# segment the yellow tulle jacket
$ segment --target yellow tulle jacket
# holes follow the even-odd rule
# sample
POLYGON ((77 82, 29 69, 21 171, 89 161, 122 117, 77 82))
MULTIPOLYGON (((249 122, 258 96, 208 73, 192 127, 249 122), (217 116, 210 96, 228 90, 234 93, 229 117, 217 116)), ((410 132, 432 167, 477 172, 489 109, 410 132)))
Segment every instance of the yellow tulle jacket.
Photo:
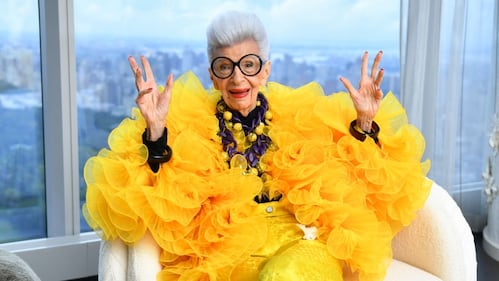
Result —
POLYGON ((176 79, 166 126, 168 130, 168 143, 173 151, 173 158, 154 173, 147 163, 148 151, 141 138, 146 124, 138 109, 133 109, 131 118, 124 119, 109 135, 109 147, 88 160, 84 169, 87 191, 84 213, 89 224, 106 240, 120 239, 131 245, 149 231, 162 250, 160 261, 164 267, 157 280, 229 280, 227 273, 243 263, 250 256, 269 245, 271 230, 258 210, 262 206, 252 199, 263 190, 271 194, 280 193, 284 195, 278 205, 299 224, 317 227, 317 238, 314 243, 320 243, 331 257, 358 274, 360 280, 382 280, 391 257, 390 241, 398 231, 412 221, 417 210, 422 207, 429 193, 431 183, 426 177, 430 161, 421 162, 425 143, 421 133, 408 123, 405 111, 390 92, 383 99, 375 119, 381 129, 378 144, 368 137, 363 143, 349 134, 349 123, 357 117, 349 94, 341 92, 326 96, 319 84, 311 83, 295 89, 271 82, 262 91, 266 97, 273 115, 268 132, 273 144, 260 161, 267 174, 265 184, 259 176, 244 175, 238 170, 229 168, 223 152, 215 114, 220 92, 205 89, 194 74, 187 73, 176 79))

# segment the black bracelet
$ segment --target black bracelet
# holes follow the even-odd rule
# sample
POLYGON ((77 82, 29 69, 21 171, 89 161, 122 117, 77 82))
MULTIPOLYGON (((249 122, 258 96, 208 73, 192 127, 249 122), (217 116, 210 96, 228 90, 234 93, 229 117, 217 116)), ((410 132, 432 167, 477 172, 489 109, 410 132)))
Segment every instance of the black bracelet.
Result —
POLYGON ((148 130, 146 129, 142 135, 143 143, 147 146, 149 155, 148 156, 148 162, 151 164, 158 164, 162 163, 167 162, 171 159, 172 155, 172 149, 168 146, 167 141, 167 129, 165 126, 162 136, 158 140, 154 141, 149 141, 147 137, 148 135, 148 130))
POLYGON ((161 155, 153 155, 149 154, 148 158, 148 162, 151 163, 163 163, 167 162, 171 159, 172 155, 172 150, 167 144, 165 148, 165 149, 161 155))
POLYGON ((356 128, 356 120, 354 120, 350 123, 350 127, 349 130, 352 135, 353 136, 357 139, 361 141, 365 141, 366 137, 367 136, 371 137, 375 142, 376 143, 378 143, 378 136, 380 129, 378 125, 375 121, 372 121, 372 125, 371 132, 366 132, 362 130, 362 132, 357 129, 356 128))

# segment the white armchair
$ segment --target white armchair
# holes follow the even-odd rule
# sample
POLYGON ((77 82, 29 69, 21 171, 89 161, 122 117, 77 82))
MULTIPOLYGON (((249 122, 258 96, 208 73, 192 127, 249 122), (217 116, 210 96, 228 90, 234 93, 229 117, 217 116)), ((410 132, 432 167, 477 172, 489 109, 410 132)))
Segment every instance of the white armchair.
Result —
MULTIPOLYGON (((473 281, 477 280, 477 266, 473 235, 458 206, 449 194, 440 186, 434 183, 429 197, 423 209, 419 211, 418 216, 412 224, 404 229, 397 235, 392 244, 394 253, 394 259, 388 270, 385 281, 473 281)), ((120 241, 102 242, 99 265, 99 281, 148 281, 155 280, 155 274, 160 271, 159 258, 159 249, 150 235, 146 235, 137 245, 128 247, 120 241)))
POLYGON ((418 216, 412 223, 398 234, 393 241, 392 246, 394 254, 394 261, 388 271, 386 280, 394 281, 399 280, 409 281, 414 280, 472 281, 477 281, 477 267, 475 247, 473 234, 460 209, 445 189, 434 183, 429 197, 423 209, 419 211, 418 216), (425 279, 416 275, 408 274, 403 270, 416 269, 423 275, 428 273, 440 279, 425 279), (399 276, 404 276, 403 280, 399 276))

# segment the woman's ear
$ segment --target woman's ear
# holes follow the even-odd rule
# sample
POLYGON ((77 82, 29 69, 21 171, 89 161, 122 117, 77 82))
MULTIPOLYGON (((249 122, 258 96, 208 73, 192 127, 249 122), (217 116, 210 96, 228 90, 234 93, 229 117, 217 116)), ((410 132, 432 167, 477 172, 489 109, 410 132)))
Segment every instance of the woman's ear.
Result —
POLYGON ((208 72, 209 72, 210 79, 212 82, 214 89, 219 90, 219 86, 218 85, 217 80, 214 76, 212 72, 211 68, 208 68, 208 72))
POLYGON ((270 75, 271 71, 271 64, 270 60, 267 60, 263 66, 262 71, 262 78, 261 85, 264 86, 267 84, 267 81, 270 75))

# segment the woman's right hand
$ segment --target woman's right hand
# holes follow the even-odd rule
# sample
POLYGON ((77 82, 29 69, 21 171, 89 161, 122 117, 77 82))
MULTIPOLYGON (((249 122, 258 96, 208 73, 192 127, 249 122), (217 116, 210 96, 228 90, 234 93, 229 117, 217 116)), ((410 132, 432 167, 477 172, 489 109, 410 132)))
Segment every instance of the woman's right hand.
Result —
POLYGON ((129 56, 128 60, 135 78, 136 87, 138 91, 138 95, 136 99, 136 103, 145 119, 147 124, 148 136, 148 140, 155 141, 161 137, 164 131, 165 123, 168 112, 173 86, 173 76, 171 73, 168 77, 164 89, 160 92, 155 80, 152 70, 148 61, 144 56, 139 56, 145 73, 145 81, 142 74, 142 70, 138 65, 133 57, 129 56))

